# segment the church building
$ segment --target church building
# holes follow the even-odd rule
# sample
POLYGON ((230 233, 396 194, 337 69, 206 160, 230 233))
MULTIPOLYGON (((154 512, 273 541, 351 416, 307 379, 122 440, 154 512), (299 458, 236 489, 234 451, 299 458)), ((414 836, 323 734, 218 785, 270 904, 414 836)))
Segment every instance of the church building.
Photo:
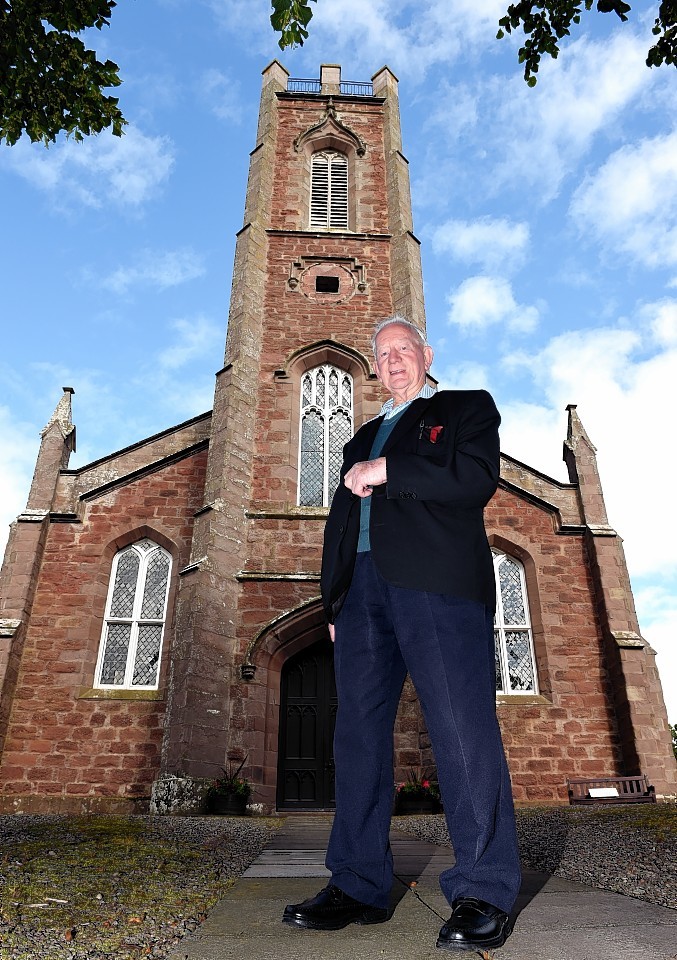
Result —
MULTIPOLYGON (((44 430, 26 508, 13 524, 0 577, 0 812, 184 812, 200 810, 206 784, 232 762, 251 781, 258 810, 331 809, 333 802, 332 730, 336 705, 332 652, 319 597, 322 534, 329 503, 338 480, 343 445, 357 427, 378 413, 385 396, 371 369, 370 336, 377 321, 398 312, 425 330, 420 250, 413 229, 407 161, 402 151, 396 76, 385 66, 369 82, 345 83, 337 65, 322 65, 319 80, 293 80, 276 60, 264 69, 258 130, 251 157, 243 226, 237 235, 225 359, 217 374, 213 410, 76 469, 68 468, 76 437, 68 386, 44 430)), ((646 774, 660 796, 677 794, 677 773, 654 653, 640 634, 621 539, 607 519, 594 448, 572 404, 563 448, 570 482, 561 483, 503 453, 499 489, 485 512, 499 596, 495 622, 497 707, 517 803, 566 803, 566 778, 646 774)), ((395 731, 396 779, 412 768, 433 773, 434 761, 414 690, 406 684, 395 731)))

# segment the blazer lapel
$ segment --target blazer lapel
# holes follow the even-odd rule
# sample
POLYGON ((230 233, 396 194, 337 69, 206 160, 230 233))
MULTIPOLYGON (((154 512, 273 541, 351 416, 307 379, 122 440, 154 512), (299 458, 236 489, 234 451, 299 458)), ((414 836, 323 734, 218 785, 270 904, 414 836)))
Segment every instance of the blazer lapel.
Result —
POLYGON ((354 454, 354 462, 368 459, 376 434, 383 420, 383 416, 379 416, 369 421, 368 421, 358 430, 353 439, 357 440, 359 445, 354 454))
POLYGON ((411 403, 409 407, 402 413, 386 441, 380 455, 385 455, 388 451, 398 440, 403 435, 417 422, 430 404, 434 397, 428 398, 419 398, 411 403))

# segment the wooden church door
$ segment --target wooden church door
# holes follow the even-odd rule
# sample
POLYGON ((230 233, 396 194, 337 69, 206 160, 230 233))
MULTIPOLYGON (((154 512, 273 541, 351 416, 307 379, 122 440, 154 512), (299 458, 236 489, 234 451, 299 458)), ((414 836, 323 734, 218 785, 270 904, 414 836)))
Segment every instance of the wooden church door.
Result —
POLYGON ((335 803, 334 782, 333 737, 337 704, 332 643, 328 639, 319 641, 289 659, 282 669, 277 809, 319 809, 333 807, 335 803))

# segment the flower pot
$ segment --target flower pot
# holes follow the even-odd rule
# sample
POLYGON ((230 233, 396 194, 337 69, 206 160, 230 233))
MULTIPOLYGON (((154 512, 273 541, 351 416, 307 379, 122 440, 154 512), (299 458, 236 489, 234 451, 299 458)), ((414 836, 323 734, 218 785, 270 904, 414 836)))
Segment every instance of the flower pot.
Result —
POLYGON ((209 813, 220 815, 241 816, 246 814, 247 799, 243 795, 233 794, 231 795, 219 795, 213 796, 208 799, 208 809, 209 813))
POLYGON ((433 797, 421 797, 409 796, 401 793, 396 797, 395 810, 395 814, 400 815, 431 814, 440 813, 440 803, 438 799, 433 797))

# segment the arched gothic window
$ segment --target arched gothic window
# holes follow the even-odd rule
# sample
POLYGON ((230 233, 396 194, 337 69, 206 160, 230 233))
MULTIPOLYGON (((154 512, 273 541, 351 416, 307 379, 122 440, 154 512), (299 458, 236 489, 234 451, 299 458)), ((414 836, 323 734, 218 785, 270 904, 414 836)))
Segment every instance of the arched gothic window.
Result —
POLYGON ((113 561, 101 643, 96 668, 94 686, 100 688, 157 689, 171 567, 171 558, 168 552, 148 539, 144 539, 118 552, 113 561))
POLYGON ((493 550, 497 593, 497 606, 494 626, 496 667, 496 692, 501 694, 522 693, 538 693, 537 680, 526 585, 523 566, 515 559, 503 553, 493 550))
POLYGON ((343 446, 353 435, 353 388, 352 377, 347 372, 329 364, 324 364, 308 371, 303 375, 301 383, 301 415, 299 470, 299 506, 328 506, 338 485, 342 460, 343 446))
POLYGON ((313 154, 311 162, 311 190, 310 223, 311 229, 329 230, 334 229, 348 229, 348 167, 347 158, 344 154, 328 151, 324 151, 313 154))

